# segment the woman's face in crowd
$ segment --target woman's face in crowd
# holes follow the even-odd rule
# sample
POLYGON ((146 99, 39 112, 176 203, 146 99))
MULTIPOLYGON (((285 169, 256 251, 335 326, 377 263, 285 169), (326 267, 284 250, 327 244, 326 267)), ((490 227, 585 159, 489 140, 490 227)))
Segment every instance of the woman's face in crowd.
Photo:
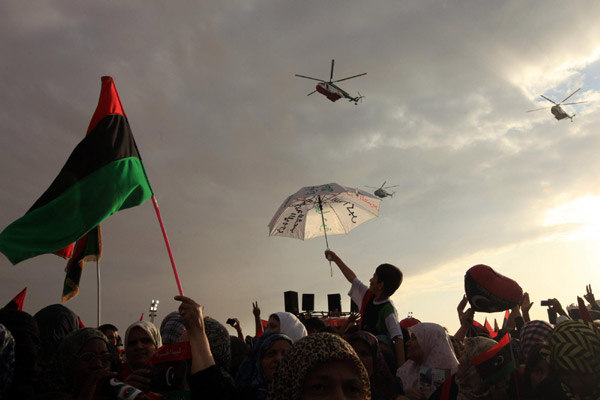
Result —
POLYGON ((156 351, 156 347, 152 338, 145 330, 139 327, 135 327, 130 332, 126 346, 126 358, 127 362, 132 369, 138 369, 145 366, 156 351))
POLYGON ((367 343, 362 340, 356 340, 350 343, 365 367, 369 376, 372 376, 373 372, 373 358, 371 350, 367 343))
POLYGON ((534 389, 549 375, 550 369, 548 363, 542 359, 537 362, 532 370, 530 378, 532 388, 534 389))
POLYGON ((274 342, 265 353, 261 360, 261 366, 263 375, 268 382, 272 381, 275 372, 278 366, 283 355, 292 345, 286 340, 281 339, 274 342))
POLYGON ((417 340, 416 336, 412 335, 410 339, 407 344, 407 359, 412 361, 418 364, 420 364, 424 356, 422 349, 417 340))
POLYGON ((118 338, 118 331, 116 331, 111 329, 107 329, 103 332, 107 338, 113 345, 117 346, 118 338))
POLYGON ((271 315, 268 321, 268 323, 265 332, 269 332, 280 333, 280 323, 279 319, 275 316, 271 315))
POLYGON ((332 361, 322 364, 308 374, 305 380, 302 392, 301 400, 322 400, 329 399, 352 400, 364 399, 365 395, 365 389, 359 372, 355 365, 350 361, 343 361, 332 361))
POLYGON ((73 365, 72 379, 74 387, 79 388, 86 379, 94 373, 97 369, 109 370, 112 357, 104 340, 97 338, 95 338, 90 340, 84 345, 76 356, 73 365))

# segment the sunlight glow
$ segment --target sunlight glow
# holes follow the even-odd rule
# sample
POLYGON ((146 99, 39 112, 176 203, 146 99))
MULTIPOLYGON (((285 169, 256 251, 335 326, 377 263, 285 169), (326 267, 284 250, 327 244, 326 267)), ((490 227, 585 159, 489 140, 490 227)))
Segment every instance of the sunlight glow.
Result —
POLYGON ((574 225, 576 229, 568 229, 562 236, 562 241, 578 241, 591 242, 600 245, 600 196, 585 196, 559 206, 546 212, 546 217, 544 221, 544 226, 574 225))

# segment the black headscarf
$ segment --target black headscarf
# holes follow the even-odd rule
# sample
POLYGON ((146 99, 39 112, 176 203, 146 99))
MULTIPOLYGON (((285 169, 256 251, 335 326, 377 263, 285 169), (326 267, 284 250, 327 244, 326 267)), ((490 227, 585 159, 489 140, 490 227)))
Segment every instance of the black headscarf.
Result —
POLYGON ((28 313, 21 311, 9 309, 0 309, 0 324, 4 325, 11 333, 15 340, 15 366, 13 380, 11 387, 5 398, 26 399, 32 397, 35 393, 36 388, 39 377, 38 357, 40 348, 40 336, 38 327, 34 318, 28 313))
POLYGON ((55 304, 46 307, 37 312, 34 316, 39 328, 41 343, 40 359, 43 363, 47 363, 51 358, 63 338, 79 328, 79 323, 78 316, 72 311, 61 304, 55 304))

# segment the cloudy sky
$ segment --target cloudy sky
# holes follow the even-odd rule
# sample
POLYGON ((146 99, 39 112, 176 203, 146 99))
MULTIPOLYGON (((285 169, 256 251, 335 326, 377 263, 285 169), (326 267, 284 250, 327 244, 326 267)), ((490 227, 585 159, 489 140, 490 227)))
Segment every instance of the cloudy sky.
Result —
MULTIPOLYGON (((538 301, 556 296, 565 306, 576 301, 590 282, 600 295, 600 161, 598 157, 600 116, 600 4, 596 2, 548 2, 384 1, 264 1, 226 2, 78 1, 0 2, 0 127, 0 230, 24 214, 50 184, 86 130, 97 103, 102 75, 113 76, 163 215, 185 294, 205 305, 206 313, 220 320, 237 316, 247 335, 253 332, 251 301, 258 301, 264 316, 284 309, 283 292, 315 293, 316 308, 326 310, 328 293, 341 293, 344 312, 349 309, 348 285, 337 269, 330 278, 323 237, 304 241, 267 235, 267 224, 283 200, 301 187, 332 182, 355 187, 397 185, 395 197, 383 200, 380 215, 346 235, 331 236, 329 244, 365 282, 380 262, 396 263, 405 273, 405 282, 393 298, 401 318, 412 312, 417 318, 457 329, 456 307, 464 291, 464 273, 471 265, 484 263, 519 282, 535 302, 533 317, 546 317, 538 301), (294 77, 296 73, 326 79, 335 58, 335 78, 367 72, 365 76, 341 83, 346 91, 365 95, 364 103, 332 102, 318 94, 307 97, 316 82, 294 77), (525 111, 549 105, 539 94, 559 101, 581 86, 582 90, 569 100, 589 103, 564 108, 577 115, 573 122, 555 120, 548 110, 529 113, 525 111)), ((116 214, 103 223, 104 256, 100 264, 102 289, 102 322, 116 323, 122 331, 148 309, 151 299, 160 299, 158 320, 176 307, 177 288, 151 202, 116 214)), ((60 301, 65 261, 51 254, 38 257, 13 266, 0 254, 0 302, 6 302, 27 286, 26 312, 60 301)), ((96 267, 87 263, 79 296, 68 304, 88 326, 96 323, 96 267)))

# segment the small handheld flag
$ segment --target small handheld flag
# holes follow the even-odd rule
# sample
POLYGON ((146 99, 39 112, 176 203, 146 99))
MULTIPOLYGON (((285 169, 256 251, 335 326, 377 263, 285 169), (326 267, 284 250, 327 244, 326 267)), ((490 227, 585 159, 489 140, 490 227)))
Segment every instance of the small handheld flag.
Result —
POLYGON ((4 309, 9 309, 14 310, 23 311, 23 308, 27 290, 27 287, 26 287, 18 294, 5 306, 4 305, 4 309))

